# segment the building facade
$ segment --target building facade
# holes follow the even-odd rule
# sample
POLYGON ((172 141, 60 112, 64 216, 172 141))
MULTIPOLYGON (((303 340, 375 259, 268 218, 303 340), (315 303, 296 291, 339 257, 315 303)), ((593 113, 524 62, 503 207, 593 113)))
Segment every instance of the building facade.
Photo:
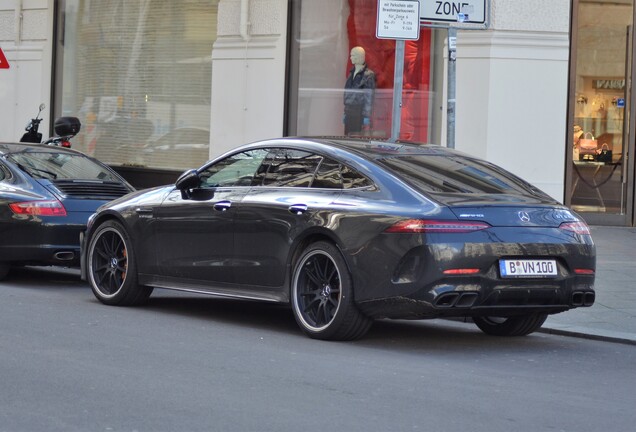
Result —
MULTIPOLYGON (((74 140, 74 146, 117 168, 141 187, 171 181, 178 173, 245 142, 285 135, 343 135, 345 124, 353 118, 348 102, 370 94, 371 105, 361 114, 364 124, 354 134, 386 138, 391 135, 395 55, 395 41, 375 38, 377 0, 0 0, 0 44, 9 66, 0 65, 0 141, 17 140, 42 101, 47 105, 43 132, 49 131, 52 117, 72 114, 82 120, 82 131, 74 140), (373 88, 346 90, 352 47, 363 47, 367 69, 373 73, 373 88)), ((504 166, 583 214, 589 223, 634 226, 634 165, 628 157, 635 149, 630 84, 632 80, 634 0, 490 0, 488 30, 459 30, 457 35, 455 148, 504 166), (595 146, 592 157, 585 154, 588 146, 595 146)), ((422 27, 419 40, 405 43, 404 83, 400 138, 445 145, 447 136, 448 45, 446 28, 422 27)))

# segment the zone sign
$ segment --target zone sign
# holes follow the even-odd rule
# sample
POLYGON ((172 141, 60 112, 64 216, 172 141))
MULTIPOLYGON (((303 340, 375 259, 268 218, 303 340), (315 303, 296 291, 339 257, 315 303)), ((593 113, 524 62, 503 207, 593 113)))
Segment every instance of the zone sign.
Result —
POLYGON ((420 20, 428 22, 458 22, 478 24, 485 24, 486 20, 486 0, 462 0, 458 1, 430 0, 420 0, 420 20))

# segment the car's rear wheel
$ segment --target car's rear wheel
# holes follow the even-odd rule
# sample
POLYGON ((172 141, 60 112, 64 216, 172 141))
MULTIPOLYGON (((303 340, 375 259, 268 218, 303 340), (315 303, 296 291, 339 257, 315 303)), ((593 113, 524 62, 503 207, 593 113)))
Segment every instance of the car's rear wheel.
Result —
POLYGON ((4 263, 0 263, 0 280, 2 280, 8 275, 10 268, 9 264, 4 263))
POLYGON ((498 336, 525 336, 539 329, 543 324, 547 318, 547 314, 540 314, 532 314, 508 317, 474 317, 473 320, 478 327, 486 334, 498 336))
POLYGON ((88 277, 93 293, 102 303, 112 305, 133 305, 140 304, 147 300, 154 288, 138 285, 137 278, 136 259, 130 237, 121 223, 111 220, 104 223, 98 227, 89 242, 87 253, 88 277))
POLYGON ((296 262, 294 268, 291 293, 293 313, 298 324, 305 333, 312 338, 330 340, 352 340, 362 337, 369 329, 372 323, 371 319, 360 312, 354 304, 352 281, 343 257, 336 246, 323 240, 313 244, 306 248, 296 262))

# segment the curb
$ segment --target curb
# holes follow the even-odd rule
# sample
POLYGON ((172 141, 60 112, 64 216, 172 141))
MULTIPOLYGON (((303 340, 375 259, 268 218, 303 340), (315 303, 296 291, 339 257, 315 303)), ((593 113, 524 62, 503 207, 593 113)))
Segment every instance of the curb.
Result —
POLYGON ((554 328, 541 328, 536 332, 562 336, 571 337, 600 341, 623 344, 636 346, 636 335, 622 333, 602 332, 587 328, 579 328, 578 330, 574 328, 570 330, 554 328))

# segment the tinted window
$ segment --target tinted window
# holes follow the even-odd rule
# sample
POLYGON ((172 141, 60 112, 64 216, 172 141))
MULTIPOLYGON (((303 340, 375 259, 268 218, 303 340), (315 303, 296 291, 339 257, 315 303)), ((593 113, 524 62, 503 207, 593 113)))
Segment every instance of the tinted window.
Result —
POLYGON ((341 173, 341 164, 325 157, 320 165, 316 173, 315 179, 312 184, 312 188, 331 188, 342 189, 343 185, 341 173))
POLYGON ((58 179, 96 179, 108 181, 120 181, 108 169, 96 163, 83 155, 47 152, 21 152, 12 154, 6 158, 16 164, 19 168, 35 178, 54 180, 58 179))
POLYGON ((330 159, 324 158, 317 171, 312 187, 315 188, 331 188, 346 189, 371 186, 372 182, 367 178, 358 172, 345 165, 330 159))
POLYGON ((322 156, 303 151, 288 149, 279 149, 270 153, 260 169, 263 186, 292 187, 309 187, 314 177, 315 172, 322 160, 322 156))
POLYGON ((246 186, 250 186, 252 182, 257 170, 268 153, 267 149, 258 149, 244 152, 230 156, 210 166, 199 175, 202 180, 202 187, 246 186))
POLYGON ((367 178, 358 172, 345 165, 341 165, 341 175, 343 179, 343 185, 344 189, 367 187, 372 185, 372 182, 367 178))
POLYGON ((415 186, 425 191, 435 193, 490 194, 508 194, 519 192, 536 194, 541 192, 528 183, 496 166, 484 161, 457 156, 414 155, 410 156, 388 157, 377 162, 392 170, 415 186))

